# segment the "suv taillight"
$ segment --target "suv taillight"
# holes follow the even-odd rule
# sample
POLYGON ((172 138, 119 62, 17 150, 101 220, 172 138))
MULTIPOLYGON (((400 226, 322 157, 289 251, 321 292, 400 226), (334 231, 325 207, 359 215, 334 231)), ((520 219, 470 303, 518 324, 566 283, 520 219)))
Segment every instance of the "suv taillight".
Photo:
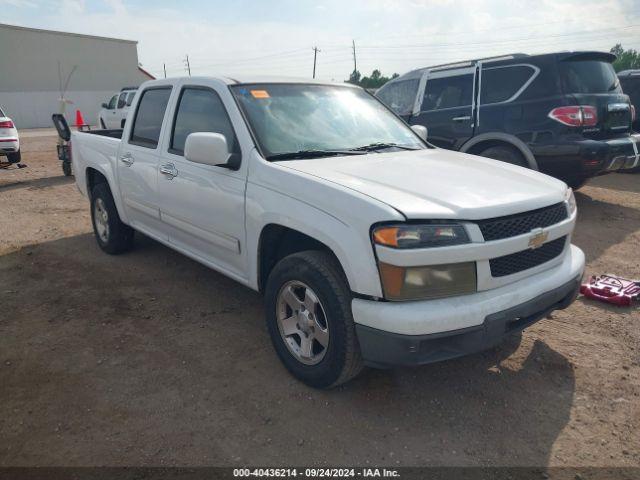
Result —
POLYGON ((14 125, 12 121, 8 120, 9 121, 0 121, 0 128, 14 128, 14 125))
POLYGON ((590 126, 595 126, 598 120, 596 107, 590 106, 566 106, 556 108, 551 111, 548 116, 553 119, 565 125, 577 127, 590 126))

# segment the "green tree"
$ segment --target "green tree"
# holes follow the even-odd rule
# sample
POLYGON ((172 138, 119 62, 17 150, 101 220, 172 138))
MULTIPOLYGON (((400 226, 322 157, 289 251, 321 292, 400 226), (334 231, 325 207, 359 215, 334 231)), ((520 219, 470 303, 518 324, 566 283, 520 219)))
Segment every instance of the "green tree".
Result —
POLYGON ((368 89, 375 89, 379 88, 390 80, 399 76, 400 74, 394 73, 391 78, 384 76, 379 69, 374 69, 370 76, 366 76, 362 77, 359 71, 355 70, 350 74, 349 79, 345 81, 362 87, 368 89))
POLYGON ((633 49, 625 50, 621 44, 617 44, 609 51, 617 57, 613 64, 615 71, 617 72, 629 69, 640 69, 640 53, 633 49))

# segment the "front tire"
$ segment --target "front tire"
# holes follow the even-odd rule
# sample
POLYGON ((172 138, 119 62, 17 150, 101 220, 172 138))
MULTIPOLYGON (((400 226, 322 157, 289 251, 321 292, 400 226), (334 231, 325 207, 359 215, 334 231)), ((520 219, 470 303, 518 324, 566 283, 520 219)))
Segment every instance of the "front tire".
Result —
POLYGON ((121 221, 110 190, 106 183, 99 183, 93 187, 91 195, 91 213, 94 232, 99 247, 105 252, 109 254, 119 254, 127 251, 131 249, 133 245, 134 235, 134 230, 130 227, 121 221))
POLYGON ((501 161, 522 167, 529 168, 529 166, 522 154, 513 147, 505 146, 495 146, 484 150, 479 154, 481 156, 501 161))
POLYGON ((66 160, 62 162, 62 170, 64 175, 67 176, 71 176, 72 174, 72 169, 71 162, 67 160, 66 160))
POLYGON ((304 251, 287 256, 274 267, 268 278, 265 291, 265 302, 267 326, 275 349, 281 361, 293 376, 310 386, 317 388, 329 388, 347 382, 361 371, 363 365, 351 310, 351 294, 344 273, 333 256, 323 251, 304 251))

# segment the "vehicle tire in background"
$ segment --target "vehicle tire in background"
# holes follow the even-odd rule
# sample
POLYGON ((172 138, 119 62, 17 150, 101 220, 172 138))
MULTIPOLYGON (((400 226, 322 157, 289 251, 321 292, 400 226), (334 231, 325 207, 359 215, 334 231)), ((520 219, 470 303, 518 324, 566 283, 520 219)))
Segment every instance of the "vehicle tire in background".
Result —
POLYGON ((69 161, 63 161, 62 164, 62 170, 65 176, 70 176, 72 175, 72 171, 71 162, 69 161))
POLYGON ((485 149, 478 155, 485 157, 501 161, 522 167, 529 168, 529 166, 523 155, 516 149, 513 147, 500 145, 485 149))
POLYGON ((18 163, 21 161, 21 153, 19 150, 18 152, 12 153, 7 153, 7 158, 8 162, 13 164, 18 163))
POLYGON ((122 253, 131 249, 133 245, 134 233, 133 229, 121 221, 111 193, 108 184, 104 183, 99 183, 93 187, 91 194, 91 214, 93 227, 97 242, 101 249, 107 253, 112 254, 117 254, 122 253))
POLYGON ((361 371, 363 365, 351 310, 352 296, 342 269, 334 257, 323 251, 305 251, 290 255, 278 262, 269 275, 265 290, 265 302, 267 326, 276 352, 285 366, 296 378, 313 387, 328 388, 347 382, 361 371))
POLYGON ((589 180, 589 178, 585 179, 566 180, 567 185, 575 191, 581 188, 586 185, 589 180))

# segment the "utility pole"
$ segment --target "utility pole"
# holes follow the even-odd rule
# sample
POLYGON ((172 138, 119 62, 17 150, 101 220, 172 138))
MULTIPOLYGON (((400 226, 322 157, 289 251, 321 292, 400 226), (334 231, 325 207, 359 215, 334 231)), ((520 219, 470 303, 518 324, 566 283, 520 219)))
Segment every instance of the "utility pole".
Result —
POLYGON ((357 71, 356 51, 355 44, 355 40, 352 40, 353 55, 354 67, 354 72, 357 71))
POLYGON ((163 63, 164 77, 165 78, 167 78, 166 69, 166 63, 163 63))
POLYGON ((191 72, 190 68, 189 57, 187 53, 185 60, 184 60, 186 71, 187 71, 189 76, 191 76, 191 72))
POLYGON ((313 77, 315 80, 316 68, 317 53, 321 51, 316 47, 313 47, 314 55, 313 73, 313 77))

